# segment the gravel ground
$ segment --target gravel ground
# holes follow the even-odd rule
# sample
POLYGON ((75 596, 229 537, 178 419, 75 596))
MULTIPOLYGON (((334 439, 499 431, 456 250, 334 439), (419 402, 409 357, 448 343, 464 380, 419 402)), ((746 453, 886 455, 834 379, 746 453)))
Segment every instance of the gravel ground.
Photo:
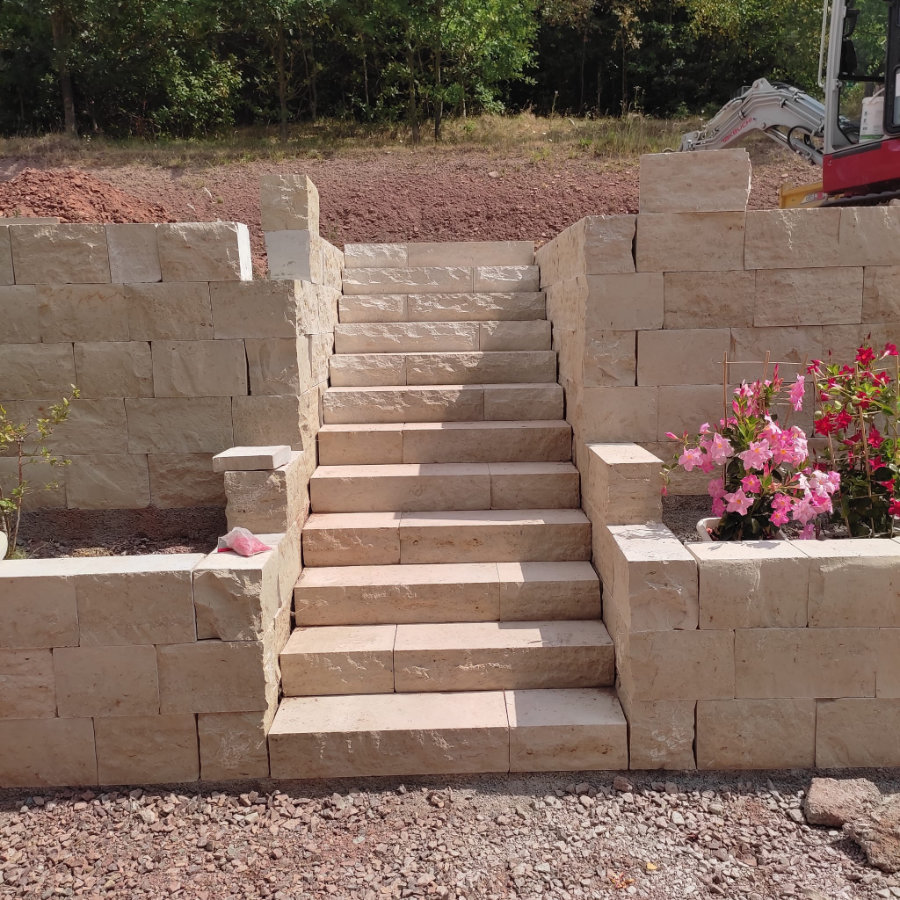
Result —
MULTIPOLYGON (((800 807, 810 775, 784 772, 750 774, 596 773, 324 783, 270 783, 217 790, 186 787, 77 792, 0 792, 0 897, 49 898, 60 896, 151 898, 275 898, 281 900, 328 897, 376 899, 384 897, 511 898, 726 898, 821 900, 900 897, 900 876, 887 876, 867 866, 858 848, 839 831, 806 826, 800 807)), ((867 773, 885 794, 900 792, 900 774, 883 770, 867 773)))

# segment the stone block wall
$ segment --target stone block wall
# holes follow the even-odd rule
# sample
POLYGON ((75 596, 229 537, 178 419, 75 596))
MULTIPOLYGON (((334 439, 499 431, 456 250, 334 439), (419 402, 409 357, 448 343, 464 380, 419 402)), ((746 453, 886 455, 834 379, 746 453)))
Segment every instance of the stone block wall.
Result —
MULTIPOLYGON (((584 475, 584 445, 593 442, 635 441, 666 460, 673 450, 665 432, 696 431, 702 422, 723 416, 723 355, 740 364, 730 367, 730 384, 760 376, 766 354, 791 377, 807 359, 820 358, 851 359, 860 343, 870 334, 874 345, 900 341, 900 270, 895 261, 900 231, 900 207, 773 210, 745 210, 750 165, 743 150, 644 157, 641 167, 641 212, 637 215, 588 217, 572 226, 537 252, 567 401, 567 418, 574 428, 576 458, 584 475)), ((703 493, 706 481, 688 477, 674 483, 674 492, 703 493)), ((810 409, 792 421, 809 427, 812 417, 810 409)))
MULTIPOLYGON (((44 223, 0 224, 0 403, 15 420, 39 414, 76 384, 80 391, 67 422, 57 427, 49 446, 59 455, 72 459, 69 467, 50 470, 39 464, 29 471, 35 486, 56 479, 57 489, 30 494, 29 505, 93 509, 225 505, 223 477, 211 471, 210 456, 234 445, 287 444, 304 455, 310 473, 315 464, 315 438, 320 422, 320 398, 326 386, 341 284, 342 253, 318 236, 317 194, 306 178, 265 178, 261 192, 264 226, 291 246, 293 267, 272 252, 269 280, 253 281, 247 226, 233 223, 78 225, 44 223), (315 210, 304 218, 276 218, 280 206, 315 210)), ((0 478, 10 483, 14 460, 0 457, 0 478)))

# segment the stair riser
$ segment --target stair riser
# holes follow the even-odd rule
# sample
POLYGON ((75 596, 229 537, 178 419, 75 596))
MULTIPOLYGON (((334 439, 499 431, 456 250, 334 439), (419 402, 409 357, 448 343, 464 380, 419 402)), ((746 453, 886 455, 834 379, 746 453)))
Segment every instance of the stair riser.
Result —
POLYGON ((502 322, 405 322, 385 324, 340 324, 335 330, 335 353, 340 354, 464 352, 489 351, 534 351, 551 349, 551 325, 546 321, 502 322))
POLYGON ((498 292, 537 292, 541 288, 538 266, 411 266, 404 268, 355 268, 345 269, 343 275, 343 291, 344 295, 367 294, 487 293, 498 292))
POLYGON ((534 265, 534 244, 530 241, 468 241, 462 242, 355 243, 346 244, 344 266, 348 268, 423 266, 474 265, 534 265))
POLYGON ((339 302, 340 323, 438 322, 533 321, 546 319, 545 295, 541 292, 517 292, 513 293, 445 293, 431 294, 401 293, 342 296, 339 302))

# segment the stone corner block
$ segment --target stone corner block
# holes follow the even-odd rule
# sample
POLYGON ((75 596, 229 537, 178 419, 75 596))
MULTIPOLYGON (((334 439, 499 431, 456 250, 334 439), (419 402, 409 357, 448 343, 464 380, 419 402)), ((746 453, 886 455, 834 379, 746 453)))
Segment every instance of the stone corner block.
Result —
POLYGON ((245 224, 229 222, 204 222, 200 223, 180 223, 159 225, 157 229, 158 251, 163 281, 178 282, 248 281, 253 278, 252 260, 248 228, 245 224))
POLYGON ((260 177, 260 198, 261 222, 264 233, 291 230, 307 230, 315 234, 319 233, 319 195, 315 184, 305 175, 268 175, 260 177))
POLYGON ((271 446, 248 446, 232 447, 212 457, 212 467, 214 472, 269 470, 277 469, 287 464, 291 457, 291 447, 287 445, 275 445, 271 446))
POLYGON ((640 213, 725 212, 741 212, 746 209, 751 183, 751 167, 749 155, 744 149, 718 151, 712 154, 700 153, 668 153, 646 154, 640 157, 640 213))

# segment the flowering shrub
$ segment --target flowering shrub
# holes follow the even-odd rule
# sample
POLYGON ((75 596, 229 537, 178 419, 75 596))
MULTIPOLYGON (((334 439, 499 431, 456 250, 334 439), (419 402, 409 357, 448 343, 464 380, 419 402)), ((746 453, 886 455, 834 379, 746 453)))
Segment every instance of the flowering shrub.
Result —
POLYGON ((689 472, 696 468, 710 474, 722 471, 708 483, 708 492, 712 498, 712 515, 721 519, 712 536, 718 540, 765 539, 777 536, 780 527, 790 522, 801 523, 801 538, 812 538, 815 534, 816 523, 833 511, 832 498, 841 481, 837 471, 813 467, 809 460, 806 434, 799 426, 782 427, 773 408, 778 401, 787 401, 794 410, 801 410, 805 391, 804 374, 787 388, 775 367, 773 379, 744 383, 735 390, 731 403, 731 414, 713 427, 704 422, 697 436, 666 434, 683 445, 680 455, 663 469, 666 476, 678 466, 689 472))
POLYGON ((879 355, 867 343, 859 348, 853 365, 826 364, 814 359, 808 370, 814 376, 817 402, 814 433, 825 438, 824 464, 840 473, 841 487, 835 518, 844 521, 852 537, 890 536, 896 532, 893 516, 900 516, 900 446, 898 442, 898 417, 900 413, 900 396, 898 392, 898 351, 896 345, 888 343, 879 355))

